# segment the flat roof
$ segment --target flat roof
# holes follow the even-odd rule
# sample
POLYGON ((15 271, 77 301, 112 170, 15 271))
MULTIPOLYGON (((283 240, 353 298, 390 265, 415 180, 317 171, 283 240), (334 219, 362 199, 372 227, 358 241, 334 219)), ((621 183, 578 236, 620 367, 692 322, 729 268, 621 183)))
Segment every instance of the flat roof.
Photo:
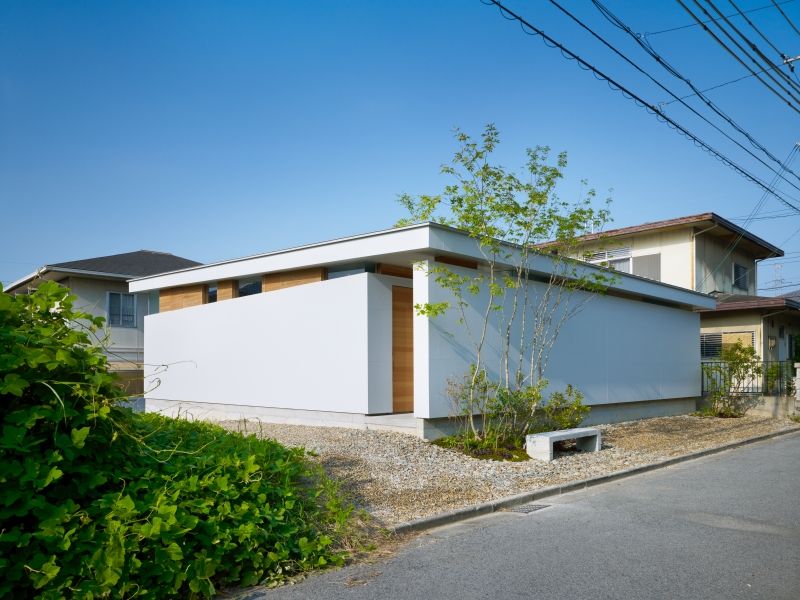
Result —
MULTIPOLYGON (((129 280, 130 292, 141 292, 197 284, 207 284, 219 281, 240 279, 275 272, 358 262, 380 262, 399 265, 410 265, 417 261, 434 259, 443 256, 464 258, 481 263, 485 262, 475 239, 459 229, 435 223, 423 223, 352 236, 188 268, 129 280)), ((713 308, 714 299, 704 294, 637 276, 615 272, 618 281, 610 287, 610 292, 636 296, 658 302, 695 308, 713 308)), ((533 274, 550 275, 558 258, 546 253, 537 253, 529 258, 529 271, 533 274)), ((583 275, 608 269, 576 260, 576 271, 583 275)), ((518 251, 518 246, 505 244, 513 252, 518 251)))

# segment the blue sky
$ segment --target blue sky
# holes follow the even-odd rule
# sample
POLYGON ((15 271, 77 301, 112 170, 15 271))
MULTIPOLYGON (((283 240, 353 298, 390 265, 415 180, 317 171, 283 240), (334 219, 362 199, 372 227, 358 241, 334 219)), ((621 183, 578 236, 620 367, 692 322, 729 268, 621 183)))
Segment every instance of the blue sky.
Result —
MULTIPOLYGON (((398 193, 437 193, 447 181, 437 172, 454 152, 453 127, 478 134, 486 123, 495 122, 503 138, 497 159, 509 168, 520 167, 526 147, 540 144, 569 152, 570 162, 560 196, 577 199, 584 178, 604 197, 612 187, 614 227, 714 210, 727 218, 745 218, 763 196, 760 190, 610 88, 478 0, 382 2, 33 2, 6 0, 0 4, 0 202, 3 234, 0 240, 0 280, 7 283, 42 264, 147 248, 166 251, 201 261, 214 261, 389 227, 404 214, 395 200, 398 193)), ((800 118, 751 78, 713 91, 708 95, 782 160, 800 139, 800 118)), ((669 97, 604 49, 545 0, 509 1, 509 5, 573 50, 655 103, 669 97)), ((647 36, 652 45, 702 89, 746 74, 698 27, 647 36)), ((787 285, 800 281, 800 219, 771 198, 747 228, 788 252, 779 274, 787 285)), ((655 32, 693 22, 675 1, 604 1, 637 32, 655 32)), ((679 94, 690 93, 605 20, 592 3, 563 0, 563 4, 679 94)), ((674 103, 667 113, 767 181, 773 174, 674 103)), ((748 15, 787 56, 800 55, 800 37, 772 7, 748 15)), ((778 271, 767 264, 760 269, 759 286, 768 287, 778 271)), ((782 6, 800 27, 800 0, 782 6)), ((742 10, 768 5, 768 0, 735 0, 742 10)), ((768 51, 765 43, 739 18, 732 21, 768 51)), ((726 14, 734 12, 727 0, 715 1, 726 14)), ((800 192, 784 184, 779 189, 800 199, 800 192)))

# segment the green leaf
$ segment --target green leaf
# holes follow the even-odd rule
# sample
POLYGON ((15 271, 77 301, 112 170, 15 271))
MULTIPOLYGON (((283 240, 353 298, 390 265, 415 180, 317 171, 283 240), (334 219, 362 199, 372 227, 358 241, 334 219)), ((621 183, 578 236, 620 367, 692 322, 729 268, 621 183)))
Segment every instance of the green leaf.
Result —
POLYGON ((20 397, 25 389, 29 387, 29 382, 24 379, 15 373, 6 374, 2 382, 0 382, 0 394, 10 394, 14 396, 20 397))
POLYGON ((90 432, 90 428, 89 426, 77 429, 73 428, 71 432, 71 439, 74 446, 78 448, 84 448, 85 441, 90 432))
POLYGON ((49 471, 43 482, 38 489, 43 489, 49 485, 49 484, 58 479, 64 474, 59 468, 54 466, 49 471))
POLYGON ((183 558, 183 553, 180 547, 175 542, 171 542, 165 549, 167 554, 171 560, 176 561, 181 561, 183 558))
POLYGON ((61 569, 55 562, 57 557, 53 555, 43 564, 38 569, 30 568, 30 577, 33 582, 35 589, 40 589, 53 579, 54 579, 61 569))

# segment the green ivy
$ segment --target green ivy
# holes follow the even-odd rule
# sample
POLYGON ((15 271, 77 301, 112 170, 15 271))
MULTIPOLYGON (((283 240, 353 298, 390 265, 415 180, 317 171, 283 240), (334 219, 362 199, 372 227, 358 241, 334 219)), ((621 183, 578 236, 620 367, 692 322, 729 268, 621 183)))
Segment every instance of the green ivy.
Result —
POLYGON ((287 449, 275 442, 228 432, 209 424, 134 413, 117 405, 123 395, 100 349, 90 343, 90 334, 102 326, 102 319, 75 310, 67 289, 46 281, 30 294, 12 296, 0 290, 0 410, 2 414, 0 457, 0 597, 87 598, 102 596, 209 597, 221 587, 279 581, 290 574, 344 561, 344 553, 337 549, 337 539, 346 531, 350 509, 339 500, 334 486, 300 449, 287 449))

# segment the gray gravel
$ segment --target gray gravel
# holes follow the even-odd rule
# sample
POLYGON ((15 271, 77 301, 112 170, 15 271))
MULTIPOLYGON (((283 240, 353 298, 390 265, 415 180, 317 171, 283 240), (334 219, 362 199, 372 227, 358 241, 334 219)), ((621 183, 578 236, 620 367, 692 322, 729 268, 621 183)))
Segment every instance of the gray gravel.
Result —
POLYGON ((379 523, 387 526, 448 510, 547 486, 583 479, 653 462, 672 456, 747 438, 796 425, 786 420, 750 418, 740 419, 703 419, 696 417, 672 417, 604 426, 604 449, 597 453, 567 452, 556 453, 556 460, 547 464, 541 461, 507 462, 474 459, 452 450, 442 448, 404 434, 383 431, 232 421, 220 423, 227 428, 273 438, 288 446, 301 446, 314 453, 328 473, 341 482, 343 490, 358 507, 367 510, 379 523))

